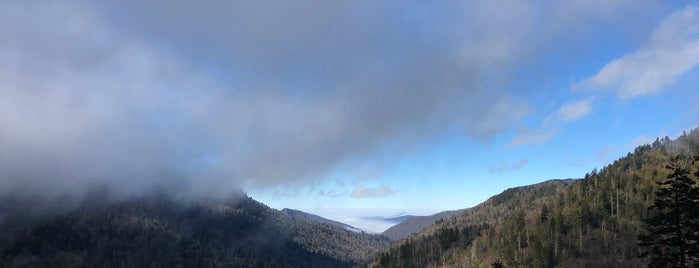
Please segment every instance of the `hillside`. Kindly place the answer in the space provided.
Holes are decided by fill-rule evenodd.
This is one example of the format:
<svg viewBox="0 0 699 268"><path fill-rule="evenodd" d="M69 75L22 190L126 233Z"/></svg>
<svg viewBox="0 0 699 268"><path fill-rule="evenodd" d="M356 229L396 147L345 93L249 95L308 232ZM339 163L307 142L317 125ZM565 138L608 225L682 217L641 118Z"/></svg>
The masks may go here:
<svg viewBox="0 0 699 268"><path fill-rule="evenodd" d="M403 216L391 217L385 218L385 221L391 222L397 224L404 222L406 220L417 216L411 215L401 215Z"/></svg>
<svg viewBox="0 0 699 268"><path fill-rule="evenodd" d="M286 208L279 211L294 218L300 218L309 220L315 222L329 225L339 227L348 230L357 232L361 232L361 230L357 228L347 224L340 222L332 220L313 214L307 213L302 211Z"/></svg>
<svg viewBox="0 0 699 268"><path fill-rule="evenodd" d="M382 232L382 235L388 237L393 240L398 240L403 239L413 234L417 233L425 227L438 221L458 214L462 212L462 210L455 210L453 211L445 211L437 213L432 215L424 216L410 216L405 218L404 217L402 221Z"/></svg>
<svg viewBox="0 0 699 268"><path fill-rule="evenodd" d="M699 154L699 130L695 129L672 141L666 137L651 144L638 147L633 152L598 171L594 170L581 180L551 181L534 185L509 189L483 203L456 216L429 226L418 234L390 247L376 258L372 265L378 267L435 267L444 265L454 267L487 267L491 266L512 267L639 267L649 263L646 258L640 257L643 250L638 244L638 237L643 231L642 219L648 216L648 207L654 202L656 183L665 179L668 171L664 168L674 154Z"/></svg>
<svg viewBox="0 0 699 268"><path fill-rule="evenodd" d="M439 220L435 223L424 227L420 232L392 246L384 253L379 256L375 265L380 266L405 266L420 267L437 262L443 259L441 254L434 254L450 247L452 243L470 243L481 230L494 226L502 225L504 221L515 213L515 207L524 206L535 206L543 202L551 195L561 192L571 184L571 180L552 180L537 184L507 189L503 192L472 208L461 210L458 214ZM451 241L449 236L459 236Z"/></svg>
<svg viewBox="0 0 699 268"><path fill-rule="evenodd" d="M6 197L0 208L3 220L0 238L0 267L46 267L50 266L127 267L348 267L367 260L387 244L388 239L384 237L348 231L340 227L293 217L268 207L246 196L222 200L176 201L164 194L156 194L143 197L111 202L101 201L101 197L96 195L80 202L75 208L49 214L30 215L22 211L31 206Z"/></svg>
<svg viewBox="0 0 699 268"><path fill-rule="evenodd" d="M343 227L328 224L324 222L318 222L318 219L310 219L305 217L291 216L283 212L272 210L272 220L276 223L276 227L284 234L310 252L317 252L335 259L354 264L368 261L389 244L390 240L384 236L349 230Z"/></svg>

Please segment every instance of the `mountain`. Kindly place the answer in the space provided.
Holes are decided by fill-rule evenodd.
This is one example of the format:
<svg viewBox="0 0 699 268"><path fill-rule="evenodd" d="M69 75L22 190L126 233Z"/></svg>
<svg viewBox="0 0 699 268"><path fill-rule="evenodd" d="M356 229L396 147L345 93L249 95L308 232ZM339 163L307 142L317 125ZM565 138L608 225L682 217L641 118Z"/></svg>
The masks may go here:
<svg viewBox="0 0 699 268"><path fill-rule="evenodd" d="M390 246L371 263L371 267L435 267L440 266L463 267L643 267L648 265L649 259L643 255L645 249L639 245L639 236L646 233L643 220L650 215L649 207L654 203L658 182L665 180L670 172L665 167L677 154L688 155L699 155L699 129L695 129L673 140L666 137L649 144L640 146L630 153L599 170L595 169L578 180L555 180L533 185L508 189L484 202L457 215L428 226L418 233ZM690 162L688 168L693 172L699 170L699 162Z"/></svg>
<svg viewBox="0 0 699 268"><path fill-rule="evenodd" d="M155 194L115 201L104 201L102 194L95 194L77 203L74 207L59 211L40 213L29 213L31 206L27 201L4 197L0 205L0 230L0 267L81 267L248 267L350 267L369 260L381 249L387 245L389 240L381 236L349 231L343 228L293 216L270 208L246 196L220 200L181 201L166 194Z"/></svg>
<svg viewBox="0 0 699 268"><path fill-rule="evenodd" d="M280 211L294 218L301 218L309 220L315 222L329 225L339 227L350 231L359 232L363 232L357 228L347 224L341 222L335 221L313 214L297 210L285 208Z"/></svg>
<svg viewBox="0 0 699 268"><path fill-rule="evenodd" d="M413 234L417 233L425 227L438 221L439 220L451 217L463 211L461 210L455 210L453 211L445 211L437 213L432 215L426 216L406 216L398 217L400 221L395 225L382 232L382 235L386 236L393 240L398 240L403 239Z"/></svg>
<svg viewBox="0 0 699 268"><path fill-rule="evenodd" d="M397 224L401 223L408 219L417 216L411 215L401 215L403 216L390 217L383 219L386 221L391 222Z"/></svg>
<svg viewBox="0 0 699 268"><path fill-rule="evenodd" d="M513 215L518 207L522 205L535 205L541 203L549 196L560 192L571 184L571 180L552 180L532 185L510 188L480 204L474 207L450 212L456 212L448 217L443 217L423 227L414 235L391 246L374 261L373 266L386 267L394 267L398 266L409 267L420 267L433 265L441 260L444 250L449 248L452 243L473 243L474 235L491 226L497 226L503 224L503 220ZM459 238L454 241L443 238L457 232ZM419 256L420 260L416 260Z"/></svg>

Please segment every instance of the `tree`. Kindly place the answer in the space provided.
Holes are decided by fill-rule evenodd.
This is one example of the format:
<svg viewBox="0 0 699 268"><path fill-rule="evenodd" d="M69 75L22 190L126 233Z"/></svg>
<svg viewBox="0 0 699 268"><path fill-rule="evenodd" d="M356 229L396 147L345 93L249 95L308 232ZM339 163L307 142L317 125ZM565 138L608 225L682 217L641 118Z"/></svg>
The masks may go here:
<svg viewBox="0 0 699 268"><path fill-rule="evenodd" d="M652 216L644 220L647 228L647 234L640 235L641 245L646 247L650 250L646 254L650 255L651 260L650 267L687 267L691 264L699 261L698 235L699 229L699 217L697 209L699 205L699 191L695 186L695 181L690 176L690 168L692 163L677 155L666 167L671 172L665 181L659 182L654 204L649 207Z"/></svg>

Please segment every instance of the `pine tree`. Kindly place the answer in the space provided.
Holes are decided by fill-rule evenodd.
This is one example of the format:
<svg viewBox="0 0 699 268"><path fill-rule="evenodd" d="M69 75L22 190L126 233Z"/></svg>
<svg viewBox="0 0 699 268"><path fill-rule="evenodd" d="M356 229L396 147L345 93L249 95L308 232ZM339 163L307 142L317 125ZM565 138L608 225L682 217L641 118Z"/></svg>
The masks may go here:
<svg viewBox="0 0 699 268"><path fill-rule="evenodd" d="M671 171L666 180L658 183L658 187L654 204L649 208L653 215L645 220L647 232L640 237L641 245L646 247L650 250L646 254L650 255L650 267L686 267L699 261L697 232L699 231L699 216L697 212L699 205L699 190L695 186L695 182L690 176L690 169L691 164L680 156L677 156L665 167Z"/></svg>

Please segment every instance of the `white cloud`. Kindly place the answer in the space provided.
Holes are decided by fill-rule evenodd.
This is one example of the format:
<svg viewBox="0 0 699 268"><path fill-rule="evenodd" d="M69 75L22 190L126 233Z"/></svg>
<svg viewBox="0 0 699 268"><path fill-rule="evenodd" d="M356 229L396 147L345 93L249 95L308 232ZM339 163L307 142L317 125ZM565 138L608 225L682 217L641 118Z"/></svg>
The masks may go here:
<svg viewBox="0 0 699 268"><path fill-rule="evenodd" d="M592 97L590 97L585 99L576 101L569 102L564 104L555 112L549 116L544 120L545 124L551 123L553 121L560 123L568 123L574 121L583 117L587 115L592 112Z"/></svg>
<svg viewBox="0 0 699 268"><path fill-rule="evenodd" d="M547 141L553 137L557 132L557 128L552 130L544 131L536 131L534 132L527 130L522 131L510 141L509 146L515 147L525 145L538 145L543 143Z"/></svg>
<svg viewBox="0 0 699 268"><path fill-rule="evenodd" d="M589 114L593 111L592 100L593 100L592 96L585 99L569 102L562 105L554 112L544 118L541 124L541 128L537 130L523 129L519 130L516 136L510 141L509 146L514 147L524 145L538 145L547 141L557 134L563 125L579 119Z"/></svg>
<svg viewBox="0 0 699 268"><path fill-rule="evenodd" d="M346 216L332 219L349 225L362 230L369 233L379 234L394 225L396 223L377 218L358 216Z"/></svg>
<svg viewBox="0 0 699 268"><path fill-rule="evenodd" d="M383 185L375 188L360 186L356 187L351 194L351 197L356 198L370 198L385 197L392 194L397 192L387 185Z"/></svg>
<svg viewBox="0 0 699 268"><path fill-rule="evenodd" d="M672 85L679 77L693 69L699 64L699 7L691 5L664 18L655 29L647 43L642 46L636 51L614 60L605 65L596 75L587 78L572 87L574 88L598 88L615 91L620 98L630 98L657 93Z"/></svg>

